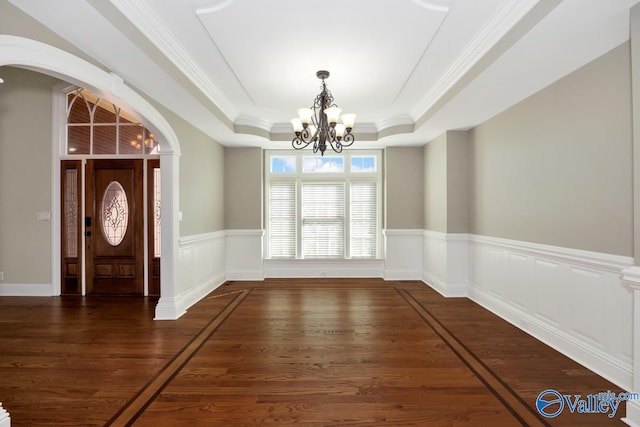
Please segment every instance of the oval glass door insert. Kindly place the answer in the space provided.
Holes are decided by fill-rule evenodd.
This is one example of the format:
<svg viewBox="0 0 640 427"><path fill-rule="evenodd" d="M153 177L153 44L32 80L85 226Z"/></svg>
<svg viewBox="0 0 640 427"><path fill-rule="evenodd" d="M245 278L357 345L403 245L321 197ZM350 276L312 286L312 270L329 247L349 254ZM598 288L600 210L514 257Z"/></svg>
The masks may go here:
<svg viewBox="0 0 640 427"><path fill-rule="evenodd" d="M102 202L101 211L101 221L103 234L107 241L113 246L119 245L125 237L127 231L129 210L127 197L124 189L120 183L116 181L112 181L106 188Z"/></svg>

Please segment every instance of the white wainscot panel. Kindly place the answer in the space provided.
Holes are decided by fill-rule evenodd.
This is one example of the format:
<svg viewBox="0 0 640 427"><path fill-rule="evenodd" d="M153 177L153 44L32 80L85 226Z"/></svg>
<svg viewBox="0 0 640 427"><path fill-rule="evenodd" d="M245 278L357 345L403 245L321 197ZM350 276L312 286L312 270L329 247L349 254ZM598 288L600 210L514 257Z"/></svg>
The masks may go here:
<svg viewBox="0 0 640 427"><path fill-rule="evenodd" d="M444 234L436 233L430 231L424 233L423 255L424 259L423 263L425 280L435 286L439 286L444 287L446 282L447 272L447 253L446 249L447 243Z"/></svg>
<svg viewBox="0 0 640 427"><path fill-rule="evenodd" d="M487 265L487 274L485 286L488 292L501 299L505 298L504 287L504 283L508 278L508 273L507 252L499 248L492 247L488 247L484 253L485 258L483 260Z"/></svg>
<svg viewBox="0 0 640 427"><path fill-rule="evenodd" d="M533 299L534 303L533 309L534 315L538 318L555 326L559 326L561 313L562 309L562 305L566 300L562 297L564 293L564 286L568 286L563 273L562 268L558 263L539 259L534 259L533 278L532 284L535 290Z"/></svg>
<svg viewBox="0 0 640 427"><path fill-rule="evenodd" d="M585 340L589 340L595 345L602 347L604 339L604 322L603 324L605 306L602 299L606 285L604 278L604 273L591 271L577 268L570 268L571 274L576 276L569 281L571 293L570 326L572 332Z"/></svg>
<svg viewBox="0 0 640 427"><path fill-rule="evenodd" d="M225 257L225 233L222 231L179 238L179 279L181 308L185 310L222 284L225 279L224 263Z"/></svg>
<svg viewBox="0 0 640 427"><path fill-rule="evenodd" d="M603 310L605 318L603 328L604 339L603 343L603 347L621 361L624 366L631 366L633 362L633 313L634 305L633 290L618 278L617 273L607 272L604 278L600 294L603 304Z"/></svg>
<svg viewBox="0 0 640 427"><path fill-rule="evenodd" d="M470 273L470 284L472 284L474 288L485 290L487 287L487 278L489 269L487 263L481 261L485 258L486 247L470 240L470 269L469 267Z"/></svg>
<svg viewBox="0 0 640 427"><path fill-rule="evenodd" d="M508 272L506 277L508 281L504 285L504 290L507 301L525 312L531 299L532 288L531 284L532 272L532 262L528 257L520 254L508 253Z"/></svg>
<svg viewBox="0 0 640 427"><path fill-rule="evenodd" d="M226 230L226 276L227 280L264 280L263 252L263 230Z"/></svg>
<svg viewBox="0 0 640 427"><path fill-rule="evenodd" d="M633 258L474 235L470 237L470 297L493 312L626 390L630 390L632 386L632 348L633 308L631 291L622 281L622 270L633 263Z"/></svg>
<svg viewBox="0 0 640 427"><path fill-rule="evenodd" d="M444 296L449 297L460 297L467 296L469 275L469 247L468 234L444 233L427 230L423 232L423 258L422 265L423 271L422 280Z"/></svg>
<svg viewBox="0 0 640 427"><path fill-rule="evenodd" d="M384 243L385 250L384 261L384 278L387 280L420 280L422 277L423 230L383 230L385 240Z"/></svg>

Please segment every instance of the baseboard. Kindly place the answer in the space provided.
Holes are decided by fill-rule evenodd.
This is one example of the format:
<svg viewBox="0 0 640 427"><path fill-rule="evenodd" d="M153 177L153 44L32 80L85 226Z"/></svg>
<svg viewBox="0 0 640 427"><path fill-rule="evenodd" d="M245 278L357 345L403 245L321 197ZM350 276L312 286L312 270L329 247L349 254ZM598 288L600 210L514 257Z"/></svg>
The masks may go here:
<svg viewBox="0 0 640 427"><path fill-rule="evenodd" d="M384 271L384 262L382 259L324 260L319 259L307 260L278 260L273 259L264 261L264 278L303 278L326 277L338 278L343 277L383 277Z"/></svg>
<svg viewBox="0 0 640 427"><path fill-rule="evenodd" d="M184 304L181 297L174 298L164 297L161 296L155 308L155 315L154 320L175 320L185 314Z"/></svg>
<svg viewBox="0 0 640 427"><path fill-rule="evenodd" d="M227 271L225 274L226 280L231 281L263 281L265 278L264 271L263 269L257 270L251 270L247 269L245 270L241 270Z"/></svg>
<svg viewBox="0 0 640 427"><path fill-rule="evenodd" d="M449 298L453 298L468 297L468 287L466 284L462 284L446 283L442 280L426 272L424 272L421 280L428 286L435 290L443 296Z"/></svg>
<svg viewBox="0 0 640 427"><path fill-rule="evenodd" d="M187 293L182 296L182 307L185 312L192 306L199 301L204 298L210 293L226 282L225 274L220 274L212 278L201 284L190 289Z"/></svg>
<svg viewBox="0 0 640 427"><path fill-rule="evenodd" d="M41 296L48 297L53 296L52 288L52 284L6 284L2 283L4 284L0 284L0 296L28 296L32 297Z"/></svg>
<svg viewBox="0 0 640 427"><path fill-rule="evenodd" d="M422 276L422 272L420 270L404 269L401 268L393 269L384 268L383 279L386 280L421 280Z"/></svg>

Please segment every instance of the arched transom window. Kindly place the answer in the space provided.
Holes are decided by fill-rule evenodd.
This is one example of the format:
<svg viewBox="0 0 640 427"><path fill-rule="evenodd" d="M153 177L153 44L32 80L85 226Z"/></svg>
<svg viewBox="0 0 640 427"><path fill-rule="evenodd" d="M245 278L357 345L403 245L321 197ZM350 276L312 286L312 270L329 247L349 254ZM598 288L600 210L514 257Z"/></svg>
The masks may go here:
<svg viewBox="0 0 640 427"><path fill-rule="evenodd" d="M147 129L132 115L106 100L100 98L84 88L79 88L67 93L67 154L72 155L141 155L158 154L159 148L154 135Z"/></svg>

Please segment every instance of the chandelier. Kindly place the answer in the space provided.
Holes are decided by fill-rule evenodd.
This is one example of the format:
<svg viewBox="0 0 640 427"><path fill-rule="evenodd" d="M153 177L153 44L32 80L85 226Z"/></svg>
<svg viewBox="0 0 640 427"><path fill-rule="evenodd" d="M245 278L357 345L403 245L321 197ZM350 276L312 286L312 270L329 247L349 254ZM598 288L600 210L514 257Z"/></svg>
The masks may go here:
<svg viewBox="0 0 640 427"><path fill-rule="evenodd" d="M303 149L313 142L313 152L315 153L319 150L323 156L328 144L337 153L342 152L343 147L351 146L355 139L351 132L356 116L355 114L344 114L340 116L342 109L335 105L333 96L326 86L325 79L329 78L330 72L321 69L315 75L322 80L321 92L315 99L312 108L299 108L297 112L299 117L291 120L295 135L291 145L296 149ZM340 118L342 123L337 122Z"/></svg>

